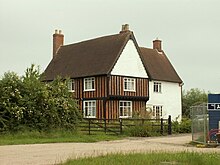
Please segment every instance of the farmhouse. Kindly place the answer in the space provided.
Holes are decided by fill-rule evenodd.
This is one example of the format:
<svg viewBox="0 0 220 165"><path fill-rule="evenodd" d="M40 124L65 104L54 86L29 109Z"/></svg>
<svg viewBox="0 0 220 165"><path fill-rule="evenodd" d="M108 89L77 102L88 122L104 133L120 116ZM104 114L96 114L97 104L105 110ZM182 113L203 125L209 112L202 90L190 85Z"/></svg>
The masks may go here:
<svg viewBox="0 0 220 165"><path fill-rule="evenodd" d="M126 24L122 26L122 30L117 34L97 38L68 45L63 45L64 35L56 30L53 36L53 57L46 69L44 73L44 81L52 81L58 76L71 79L68 85L70 91L77 100L85 118L104 118L108 119L127 118L131 117L146 111L146 106L151 109L153 117L158 118L168 115L181 116L181 87L182 81L169 61L162 49L160 40L155 40L153 44L153 49L139 47L134 36L133 32L129 30L129 26Z"/></svg>

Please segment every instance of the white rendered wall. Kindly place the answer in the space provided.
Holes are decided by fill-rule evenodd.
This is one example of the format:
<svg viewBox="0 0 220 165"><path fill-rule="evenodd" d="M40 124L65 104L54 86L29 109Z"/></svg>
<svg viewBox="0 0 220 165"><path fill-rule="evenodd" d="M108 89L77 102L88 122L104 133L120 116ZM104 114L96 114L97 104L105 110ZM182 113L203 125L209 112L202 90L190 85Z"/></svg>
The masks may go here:
<svg viewBox="0 0 220 165"><path fill-rule="evenodd" d="M149 83L149 100L146 105L148 106L146 107L151 107L152 109L153 105L156 105L163 106L163 118L168 118L169 115L171 115L171 119L175 121L177 117L179 122L180 121L182 117L182 108L181 90L182 90L180 85L179 87L179 83L166 82L162 81L155 81L156 82L160 82L162 87L162 91L161 93L157 93L153 92L153 89L154 81L151 81Z"/></svg>
<svg viewBox="0 0 220 165"><path fill-rule="evenodd" d="M124 49L121 54L113 69L111 73L113 75L119 75L135 77L139 77L148 78L148 76L146 72L143 64L138 53L133 41L131 40L129 40L124 48Z"/></svg>

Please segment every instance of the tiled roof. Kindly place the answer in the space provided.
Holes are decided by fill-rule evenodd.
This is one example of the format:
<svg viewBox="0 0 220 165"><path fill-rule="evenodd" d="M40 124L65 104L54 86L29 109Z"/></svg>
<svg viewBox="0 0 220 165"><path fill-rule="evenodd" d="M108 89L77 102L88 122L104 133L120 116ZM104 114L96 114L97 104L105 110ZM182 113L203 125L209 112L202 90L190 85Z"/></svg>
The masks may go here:
<svg viewBox="0 0 220 165"><path fill-rule="evenodd" d="M43 80L48 81L55 79L58 75L64 78L68 77L72 78L85 77L100 75L106 75L110 73L112 69L119 57L123 49L127 42L131 37L134 41L137 46L133 33L129 31L122 33L98 38L85 41L74 44L69 45L61 46L55 58L53 58L47 67L43 75ZM148 74L151 79L155 80L159 80L182 83L182 81L178 75L170 62L164 53L165 52L159 53L156 49L140 48L139 51L140 55Z"/></svg>
<svg viewBox="0 0 220 165"><path fill-rule="evenodd" d="M181 78L180 78L172 65L167 57L163 51L162 52L158 52L156 49L152 49L140 47L141 53L141 55L143 62L149 73L152 80L156 80L165 81L182 83L182 82Z"/></svg>
<svg viewBox="0 0 220 165"><path fill-rule="evenodd" d="M104 75L109 73L120 55L125 45L131 36L132 32L125 32L119 34L102 37L73 44L69 45L61 46L55 58L53 58L46 69L44 73L43 80L52 80L59 75L60 76L65 78L66 77L75 78L80 77L84 77L98 75Z"/></svg>

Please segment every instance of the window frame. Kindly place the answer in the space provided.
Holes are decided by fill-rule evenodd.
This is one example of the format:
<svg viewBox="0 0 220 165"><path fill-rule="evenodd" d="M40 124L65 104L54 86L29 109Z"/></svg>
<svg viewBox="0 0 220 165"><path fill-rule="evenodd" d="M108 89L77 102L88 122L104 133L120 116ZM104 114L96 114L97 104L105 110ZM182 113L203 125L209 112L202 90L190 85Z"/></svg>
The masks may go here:
<svg viewBox="0 0 220 165"><path fill-rule="evenodd" d="M83 79L84 87L83 86L84 90L85 91L95 91L95 77L87 77L89 78L85 78Z"/></svg>
<svg viewBox="0 0 220 165"><path fill-rule="evenodd" d="M124 77L123 80L123 90L126 91L132 92L136 92L136 79L134 78Z"/></svg>
<svg viewBox="0 0 220 165"><path fill-rule="evenodd" d="M120 102L119 100L119 118L128 118L132 117L132 101L121 100ZM125 111L124 111L126 107L130 107L129 108L127 111L127 115L125 115ZM122 111L123 115L121 115L121 109L122 107ZM127 103L131 104L129 106L124 104L128 104ZM124 105L121 105L122 104Z"/></svg>
<svg viewBox="0 0 220 165"><path fill-rule="evenodd" d="M163 106L161 105L153 105L153 107L152 116L156 118L159 117L160 119L163 115Z"/></svg>
<svg viewBox="0 0 220 165"><path fill-rule="evenodd" d="M68 84L67 84L69 92L75 92L75 80L74 79L70 79L68 82Z"/></svg>
<svg viewBox="0 0 220 165"><path fill-rule="evenodd" d="M97 112L96 105L96 100L86 100L84 101L83 102L83 117L86 118L96 118L96 110ZM90 111L88 112L95 111L91 113L93 114L91 115L85 115L89 113L85 111ZM89 105L86 105L87 104Z"/></svg>
<svg viewBox="0 0 220 165"><path fill-rule="evenodd" d="M156 93L162 93L162 83L160 82L154 82L153 85L153 92Z"/></svg>

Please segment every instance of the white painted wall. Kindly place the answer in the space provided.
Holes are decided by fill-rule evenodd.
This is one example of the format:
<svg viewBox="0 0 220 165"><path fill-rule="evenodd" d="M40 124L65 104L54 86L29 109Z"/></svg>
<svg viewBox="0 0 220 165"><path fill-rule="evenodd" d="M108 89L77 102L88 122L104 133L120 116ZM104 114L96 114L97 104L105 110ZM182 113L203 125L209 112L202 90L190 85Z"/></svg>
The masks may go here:
<svg viewBox="0 0 220 165"><path fill-rule="evenodd" d="M146 72L143 64L138 53L133 41L131 40L129 40L124 48L124 49L121 54L113 69L111 73L113 75L121 75L135 77L139 77L148 78L148 76Z"/></svg>
<svg viewBox="0 0 220 165"><path fill-rule="evenodd" d="M169 115L171 115L172 120L176 120L177 116L178 117L178 121L181 121L182 116L182 112L181 93L181 86L179 86L179 83L175 83L162 81L157 81L155 82L160 82L162 87L162 91L161 93L157 93L153 92L153 89L154 81L150 81L149 84L149 100L146 105L148 106L146 107L153 107L153 105L158 105L163 106L163 118L168 118Z"/></svg>

